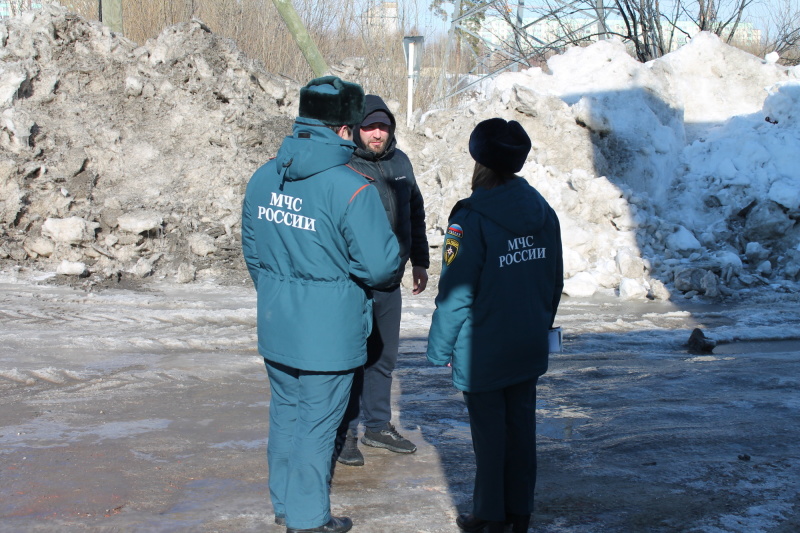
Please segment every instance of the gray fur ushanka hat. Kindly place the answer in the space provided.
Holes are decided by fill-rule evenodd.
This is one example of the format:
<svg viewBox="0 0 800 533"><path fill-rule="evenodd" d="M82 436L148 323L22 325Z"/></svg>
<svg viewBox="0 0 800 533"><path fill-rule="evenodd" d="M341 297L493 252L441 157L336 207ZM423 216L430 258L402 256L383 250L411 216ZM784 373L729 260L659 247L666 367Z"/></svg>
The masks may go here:
<svg viewBox="0 0 800 533"><path fill-rule="evenodd" d="M357 84L346 82L335 76L326 76L311 80L306 86L300 89L299 116L303 118L312 118L331 126L351 125L360 124L363 118L365 109L365 95L361 86Z"/></svg>
<svg viewBox="0 0 800 533"><path fill-rule="evenodd" d="M517 121L507 121L501 118L492 118L479 123L470 135L469 144L469 151L474 160L484 166L496 171L514 174L520 171L523 167L531 147L531 141L524 129Z"/></svg>

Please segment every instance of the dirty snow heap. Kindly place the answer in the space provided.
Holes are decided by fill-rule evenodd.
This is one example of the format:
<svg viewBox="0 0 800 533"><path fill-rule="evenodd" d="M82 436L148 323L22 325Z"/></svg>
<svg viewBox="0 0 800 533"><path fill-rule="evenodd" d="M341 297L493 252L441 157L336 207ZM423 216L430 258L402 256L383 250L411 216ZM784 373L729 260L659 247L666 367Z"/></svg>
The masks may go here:
<svg viewBox="0 0 800 533"><path fill-rule="evenodd" d="M231 41L216 36L200 21L175 25L141 46L58 7L46 7L0 23L0 260L20 264L35 262L40 268L64 274L106 279L141 278L158 272L185 282L200 277L223 278L233 265L241 270L238 226L244 188L253 171L273 155L283 137L290 133L296 87L266 72L240 53Z"/></svg>
<svg viewBox="0 0 800 533"><path fill-rule="evenodd" d="M425 200L432 257L440 260L441 233L454 202L469 195L473 163L467 151L468 135L479 121L496 116L519 121L530 134L534 147L520 175L534 185L556 209L562 222L567 296L586 296L605 291L626 299L685 297L719 298L752 286L797 292L800 269L800 83L797 71L737 50L704 32L683 48L644 65L631 58L620 41L603 41L550 58L546 67L502 74L459 108L433 111L417 117L412 129L398 128L399 145L410 155ZM30 267L88 281L169 277L185 283L196 279L247 280L240 249L240 205L246 182L256 168L275 154L296 113L298 84L268 73L199 21L175 25L141 47L61 8L47 7L0 23L0 266ZM368 76L359 70L344 76Z"/></svg>

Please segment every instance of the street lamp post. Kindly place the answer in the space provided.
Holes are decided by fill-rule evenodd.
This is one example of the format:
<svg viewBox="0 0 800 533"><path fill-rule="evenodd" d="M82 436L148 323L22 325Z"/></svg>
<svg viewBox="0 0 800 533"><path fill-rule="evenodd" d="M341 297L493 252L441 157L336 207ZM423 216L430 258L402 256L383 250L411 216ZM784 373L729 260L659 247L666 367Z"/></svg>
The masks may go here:
<svg viewBox="0 0 800 533"><path fill-rule="evenodd" d="M420 36L407 36L403 38L404 53L407 65L408 81L407 119L406 123L407 127L411 127L413 107L413 99L414 81L419 78L424 37Z"/></svg>
<svg viewBox="0 0 800 533"><path fill-rule="evenodd" d="M119 34L123 34L123 12L121 0L99 0L100 21L112 31Z"/></svg>

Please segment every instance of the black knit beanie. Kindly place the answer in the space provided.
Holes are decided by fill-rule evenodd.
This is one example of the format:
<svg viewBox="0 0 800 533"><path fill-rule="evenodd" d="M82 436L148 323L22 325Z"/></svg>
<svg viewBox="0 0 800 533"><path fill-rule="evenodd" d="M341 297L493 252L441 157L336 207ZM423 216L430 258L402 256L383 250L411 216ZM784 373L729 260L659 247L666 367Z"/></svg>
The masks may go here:
<svg viewBox="0 0 800 533"><path fill-rule="evenodd" d="M316 119L327 125L335 126L360 124L364 116L365 96L362 87L358 84L346 82L335 76L327 76L311 80L306 86L300 89L299 117Z"/></svg>
<svg viewBox="0 0 800 533"><path fill-rule="evenodd" d="M484 166L496 171L514 174L521 171L531 147L531 140L521 125L516 121L507 121L501 118L492 118L479 123L470 135L469 144L469 151L474 160Z"/></svg>

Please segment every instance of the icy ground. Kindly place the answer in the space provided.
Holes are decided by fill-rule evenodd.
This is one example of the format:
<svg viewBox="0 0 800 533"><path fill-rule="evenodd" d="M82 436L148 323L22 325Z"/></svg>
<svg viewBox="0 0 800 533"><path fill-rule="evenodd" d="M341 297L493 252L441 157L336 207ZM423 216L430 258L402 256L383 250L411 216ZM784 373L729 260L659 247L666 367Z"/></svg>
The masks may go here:
<svg viewBox="0 0 800 533"><path fill-rule="evenodd" d="M199 20L174 26L139 45L55 6L0 22L0 531L275 531L267 491L266 448L269 394L265 371L255 349L255 298L241 258L239 221L242 191L251 173L275 153L295 114L299 84L265 71ZM505 74L464 106L429 112L397 137L412 159L425 202L435 279L443 229L454 201L469 195L472 161L467 152L468 135L480 120L496 116L521 121L535 143L523 174L558 210L565 244L566 295L558 318L566 333L566 352L553 357L550 372L540 381L540 470L535 529L541 532L799 532L800 380L795 366L800 351L800 167L800 72L731 48L705 33L680 50L645 65L632 60L620 42L607 41L552 57L546 68ZM401 360L396 382L397 425L420 446L410 458L368 448L366 468L337 468L333 488L334 512L352 516L358 532L454 532L457 512L469 510L473 462L466 412L446 370L430 367L423 354L437 284L433 278L424 296L406 299ZM713 354L689 354L684 344L695 326L720 343ZM32 280L31 270L51 272Z"/></svg>
<svg viewBox="0 0 800 533"><path fill-rule="evenodd" d="M255 347L255 295L249 286L154 284L142 291L110 290L87 292L5 272L0 279L0 531L250 532L275 530L267 489L268 381ZM539 387L539 477L534 532L793 532L800 529L800 419L800 378L796 369L800 343L799 295L745 292L738 301L720 306L659 302L626 303L608 294L588 299L564 298L557 322L565 329L565 353L555 356ZM423 356L435 289L419 297L405 296L400 364L396 373L395 420L399 429L417 443L420 451L408 457L366 447L367 467L335 469L332 500L334 512L353 517L356 532L456 532L455 515L470 508L473 461L466 410L445 369L430 367ZM685 343L695 326L720 343L711 355L688 354Z"/></svg>

